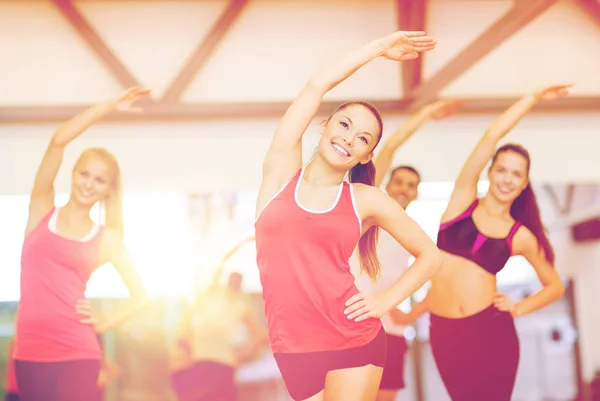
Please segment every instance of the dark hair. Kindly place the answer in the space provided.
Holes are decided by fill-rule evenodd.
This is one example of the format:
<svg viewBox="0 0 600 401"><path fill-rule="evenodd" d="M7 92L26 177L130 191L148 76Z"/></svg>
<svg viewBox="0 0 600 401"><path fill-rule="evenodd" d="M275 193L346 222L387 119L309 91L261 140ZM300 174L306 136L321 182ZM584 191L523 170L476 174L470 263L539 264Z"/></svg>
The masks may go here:
<svg viewBox="0 0 600 401"><path fill-rule="evenodd" d="M418 180L418 184L419 183L421 182L421 178L420 174L414 167L407 165L401 165L396 167L391 171L390 176L390 180L396 172L401 170L405 170L409 171L413 173L417 176Z"/></svg>
<svg viewBox="0 0 600 401"><path fill-rule="evenodd" d="M539 245L539 249L542 250L547 261L553 265L555 257L553 248L549 240L547 231L542 222L540 213L535 194L530 183L527 186L515 200L511 206L510 211L511 216L517 221L521 223L533 233L537 240ZM506 144L497 150L492 160L492 165L495 163L499 154L505 152L513 152L518 154L525 158L527 163L527 174L529 177L530 166L531 162L529 153L523 146L516 144Z"/></svg>
<svg viewBox="0 0 600 401"><path fill-rule="evenodd" d="M379 226L371 226L360 238L358 244L358 252L361 271L365 271L369 276L374 279L379 275L380 269L380 263L376 253L379 231ZM372 160L364 164L359 163L350 170L349 175L349 181L352 183L360 183L373 186L375 181L375 166ZM374 106L366 102L356 101L341 104L328 118L327 121L338 112L354 105L359 105L365 107L374 115L378 122L379 126L379 134L374 147L375 148L378 144L382 136L383 126L383 122L380 114Z"/></svg>

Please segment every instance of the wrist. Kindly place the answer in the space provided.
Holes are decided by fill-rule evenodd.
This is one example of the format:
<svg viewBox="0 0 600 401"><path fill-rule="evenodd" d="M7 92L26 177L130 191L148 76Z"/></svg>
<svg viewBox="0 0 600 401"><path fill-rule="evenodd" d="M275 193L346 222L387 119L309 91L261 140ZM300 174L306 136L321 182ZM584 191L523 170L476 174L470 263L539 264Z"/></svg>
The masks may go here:
<svg viewBox="0 0 600 401"><path fill-rule="evenodd" d="M514 305L510 312L513 318L521 317L522 313L519 303L515 304Z"/></svg>
<svg viewBox="0 0 600 401"><path fill-rule="evenodd" d="M384 38L380 38L371 42L366 46L372 59L374 59L383 56L387 48L384 43Z"/></svg>
<svg viewBox="0 0 600 401"><path fill-rule="evenodd" d="M401 302L396 302L396 297L392 296L394 295L389 292L391 291L389 291L382 293L379 297L380 304L381 304L385 311L385 313L389 313L392 310L396 309L396 306Z"/></svg>
<svg viewBox="0 0 600 401"><path fill-rule="evenodd" d="M105 322L101 321L98 321L95 325L95 329L97 334L102 334L106 333L109 329Z"/></svg>

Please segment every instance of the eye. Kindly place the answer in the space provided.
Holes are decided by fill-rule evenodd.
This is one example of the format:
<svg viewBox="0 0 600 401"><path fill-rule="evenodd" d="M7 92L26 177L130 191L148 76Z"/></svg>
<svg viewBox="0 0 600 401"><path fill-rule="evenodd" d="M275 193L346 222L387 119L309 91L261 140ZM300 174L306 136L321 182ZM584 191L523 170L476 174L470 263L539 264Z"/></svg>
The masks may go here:
<svg viewBox="0 0 600 401"><path fill-rule="evenodd" d="M368 141L366 137L365 136L361 136L358 138L366 144L368 144Z"/></svg>
<svg viewBox="0 0 600 401"><path fill-rule="evenodd" d="M84 171L81 171L80 174L80 176L84 177L88 177L88 173Z"/></svg>
<svg viewBox="0 0 600 401"><path fill-rule="evenodd" d="M349 127L348 123L347 123L344 121L343 121L338 122L346 129L350 128Z"/></svg>
<svg viewBox="0 0 600 401"><path fill-rule="evenodd" d="M95 181L100 184L104 184L105 182L105 180L101 178L96 178L96 180Z"/></svg>

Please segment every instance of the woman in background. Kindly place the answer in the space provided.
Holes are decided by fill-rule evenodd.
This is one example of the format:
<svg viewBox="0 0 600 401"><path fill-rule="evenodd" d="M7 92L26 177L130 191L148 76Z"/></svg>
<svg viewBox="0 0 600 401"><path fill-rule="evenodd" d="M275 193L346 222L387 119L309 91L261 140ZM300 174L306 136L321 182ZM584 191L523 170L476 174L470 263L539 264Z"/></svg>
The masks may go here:
<svg viewBox="0 0 600 401"><path fill-rule="evenodd" d="M519 342L514 323L514 318L533 312L561 298L564 292L563 284L554 266L554 252L544 228L535 196L530 181L531 160L528 152L521 145L507 144L497 148L499 142L536 103L555 99L566 95L569 85L555 85L527 94L500 116L488 129L468 158L457 179L447 208L443 215L438 235L438 247L443 251L444 263L433 279L426 299L405 316L398 310L394 315L399 323L410 323L426 310L430 310L430 339L434 357L444 383L453 401L509 401L513 390L519 359ZM533 266L543 286L542 290L514 304L506 294L496 293L496 276L512 255L521 255ZM481 199L477 199L477 185L481 172L491 159L491 164L488 170L489 190Z"/></svg>
<svg viewBox="0 0 600 401"><path fill-rule="evenodd" d="M235 375L238 365L253 359L268 342L265 328L256 318L250 307L247 297L242 291L243 276L236 272L231 273L225 286L219 283L226 263L240 248L249 242L253 242L255 238L249 238L236 246L223 257L208 288L198 292L192 304L184 308L184 315L178 336L178 342L175 352L178 365L172 376L172 383L180 401L235 401L237 397L237 387L235 381ZM249 336L243 347L238 346L239 331L243 326L247 327Z"/></svg>
<svg viewBox="0 0 600 401"><path fill-rule="evenodd" d="M32 190L21 260L21 292L16 321L16 340L14 353L16 376L21 401L68 401L93 399L96 394L102 354L96 335L111 329L137 313L145 303L146 297L144 287L123 242L123 226L120 171L116 158L104 148L89 148L81 154L73 169L70 198L64 207L55 207L54 181L62 161L65 147L94 123L113 111L130 110L133 103L150 92L140 88L133 88L113 100L91 107L60 126L52 137L37 173ZM111 315L95 324L81 322L77 309L84 296L87 281L95 269L106 263L112 263L130 291L130 302ZM90 209L99 203L106 219L104 225L97 224L90 217Z"/></svg>

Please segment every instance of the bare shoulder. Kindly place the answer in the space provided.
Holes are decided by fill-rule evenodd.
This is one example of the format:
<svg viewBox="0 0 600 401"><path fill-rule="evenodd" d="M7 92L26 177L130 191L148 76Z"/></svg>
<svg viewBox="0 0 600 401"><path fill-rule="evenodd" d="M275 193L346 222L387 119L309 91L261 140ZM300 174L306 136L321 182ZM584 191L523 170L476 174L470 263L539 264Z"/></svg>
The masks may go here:
<svg viewBox="0 0 600 401"><path fill-rule="evenodd" d="M357 201L371 201L375 199L380 199L387 196L384 191L377 187L360 183L353 183L352 186L354 190L355 198L356 196Z"/></svg>
<svg viewBox="0 0 600 401"><path fill-rule="evenodd" d="M523 225L521 225L517 230L513 238L513 244L514 254L525 255L534 250L534 251L538 249L538 243L537 239L530 229Z"/></svg>
<svg viewBox="0 0 600 401"><path fill-rule="evenodd" d="M377 215L378 210L386 208L390 202L394 202L384 191L377 187L360 183L353 183L354 195L357 208L360 215L363 219Z"/></svg>
<svg viewBox="0 0 600 401"><path fill-rule="evenodd" d="M116 251L123 247L123 241L122 234L117 230L108 228L104 228L102 235L100 246L100 258L103 263L109 261Z"/></svg>

